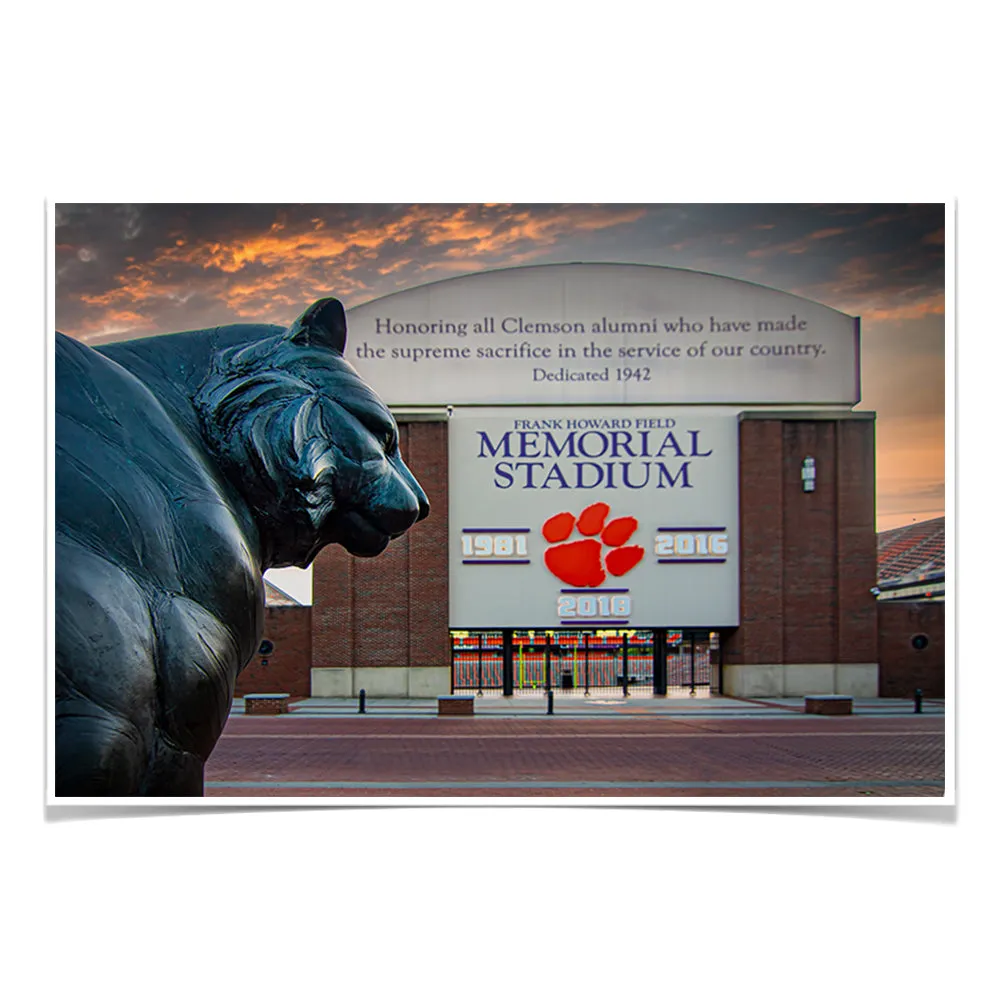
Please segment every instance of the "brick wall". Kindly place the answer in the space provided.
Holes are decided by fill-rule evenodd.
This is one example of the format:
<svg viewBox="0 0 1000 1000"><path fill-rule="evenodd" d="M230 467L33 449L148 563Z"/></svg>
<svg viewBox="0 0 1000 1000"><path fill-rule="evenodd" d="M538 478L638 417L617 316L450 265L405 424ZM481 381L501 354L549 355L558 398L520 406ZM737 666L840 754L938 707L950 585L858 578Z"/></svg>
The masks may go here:
<svg viewBox="0 0 1000 1000"><path fill-rule="evenodd" d="M912 697L915 689L920 688L927 697L945 697L945 602L880 601L877 608L878 626L879 691L881 697ZM926 634L930 640L927 648L920 650L913 649L911 638L917 634Z"/></svg>
<svg viewBox="0 0 1000 1000"><path fill-rule="evenodd" d="M448 481L447 422L437 421L400 424L401 455L429 497L431 515L390 544L380 556L371 560L352 557L341 546L328 546L314 561L312 663L314 667L441 666L450 662L448 619Z"/></svg>
<svg viewBox="0 0 1000 1000"><path fill-rule="evenodd" d="M740 522L741 626L724 637L724 662L738 664L875 662L877 658L876 602L870 591L877 578L877 546L874 519L874 420L857 413L841 419L808 419L746 414L740 424ZM802 490L801 470L804 457L813 456L817 470L816 490L808 494Z"/></svg>
<svg viewBox="0 0 1000 1000"><path fill-rule="evenodd" d="M877 577L877 548L874 519L874 421L856 412L845 419L769 417L744 419L740 423L741 626L723 637L725 663L874 663L878 658L877 603L870 592ZM394 542L376 560L357 559L336 545L323 550L314 563L312 661L313 667L438 666L450 663L448 624L448 477L447 422L402 423L400 433L402 455L429 496L431 515ZM807 454L817 459L817 490L810 494L801 490L801 464Z"/></svg>
<svg viewBox="0 0 1000 1000"><path fill-rule="evenodd" d="M312 608L305 606L278 606L265 608L265 624L262 638L270 640L274 645L274 650L267 658L267 667L262 664L263 657L258 653L237 679L235 693L236 697L256 693L286 693L290 695L306 697L310 695L312 640Z"/></svg>

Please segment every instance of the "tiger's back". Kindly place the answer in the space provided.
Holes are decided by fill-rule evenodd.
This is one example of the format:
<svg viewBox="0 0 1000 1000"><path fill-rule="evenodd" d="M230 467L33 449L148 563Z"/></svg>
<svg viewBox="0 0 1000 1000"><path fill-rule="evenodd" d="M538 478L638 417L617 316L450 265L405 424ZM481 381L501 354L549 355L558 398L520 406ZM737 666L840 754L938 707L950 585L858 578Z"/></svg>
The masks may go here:
<svg viewBox="0 0 1000 1000"><path fill-rule="evenodd" d="M122 367L70 339L57 334L56 361L56 717L57 795L200 794L202 768L226 721L237 672L252 656L263 613L263 587L244 524L203 450L170 417L147 387Z"/></svg>
<svg viewBox="0 0 1000 1000"><path fill-rule="evenodd" d="M346 325L337 300L321 300L290 328L240 328L238 341L220 349L220 330L153 338L98 352L57 334L56 367L56 791L58 795L202 794L204 765L226 722L237 675L256 651L263 618L263 570L273 565L306 565L323 545L337 541L358 555L374 555L428 511L426 498L399 456L392 416L342 357Z"/></svg>

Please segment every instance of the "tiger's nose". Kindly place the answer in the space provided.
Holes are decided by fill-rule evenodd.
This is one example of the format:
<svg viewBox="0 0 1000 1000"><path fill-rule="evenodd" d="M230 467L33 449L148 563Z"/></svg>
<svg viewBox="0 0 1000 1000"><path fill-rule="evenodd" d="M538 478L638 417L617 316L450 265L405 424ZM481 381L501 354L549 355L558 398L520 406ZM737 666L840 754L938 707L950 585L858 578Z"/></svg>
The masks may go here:
<svg viewBox="0 0 1000 1000"><path fill-rule="evenodd" d="M401 479L416 502L417 506L416 516L413 523L421 521L428 517L430 509L428 498L416 478L405 464L400 461L398 468Z"/></svg>
<svg viewBox="0 0 1000 1000"><path fill-rule="evenodd" d="M406 477L401 476L395 477L392 481L383 483L375 495L370 497L370 511L375 522L391 537L398 537L415 523L426 518L429 513L429 503L428 498L411 474Z"/></svg>
<svg viewBox="0 0 1000 1000"><path fill-rule="evenodd" d="M428 499L419 485L414 482L415 489L415 493L418 503L418 511L416 519L418 522L428 517L430 509Z"/></svg>

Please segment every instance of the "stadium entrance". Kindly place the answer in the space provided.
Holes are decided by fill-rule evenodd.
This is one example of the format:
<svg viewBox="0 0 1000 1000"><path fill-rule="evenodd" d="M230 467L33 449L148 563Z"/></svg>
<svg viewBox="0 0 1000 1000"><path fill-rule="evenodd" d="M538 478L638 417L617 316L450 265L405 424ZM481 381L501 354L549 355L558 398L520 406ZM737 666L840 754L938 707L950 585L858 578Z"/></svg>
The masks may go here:
<svg viewBox="0 0 1000 1000"><path fill-rule="evenodd" d="M651 629L547 630L519 630L515 629L452 631L452 691L509 696L555 691L561 696L619 692L622 696L646 695L705 697L719 693L721 672L719 633L703 630Z"/></svg>
<svg viewBox="0 0 1000 1000"><path fill-rule="evenodd" d="M878 624L872 586L876 582L874 414L854 410L860 399L860 323L856 318L777 290L721 276L645 265L576 263L482 271L391 294L350 309L351 358L397 417L400 453L429 494L432 514L374 560L353 557L336 545L323 550L315 563L310 682L315 697L433 697L454 691L500 697L551 692L558 698L698 696L789 697L815 691L870 697L878 695Z"/></svg>

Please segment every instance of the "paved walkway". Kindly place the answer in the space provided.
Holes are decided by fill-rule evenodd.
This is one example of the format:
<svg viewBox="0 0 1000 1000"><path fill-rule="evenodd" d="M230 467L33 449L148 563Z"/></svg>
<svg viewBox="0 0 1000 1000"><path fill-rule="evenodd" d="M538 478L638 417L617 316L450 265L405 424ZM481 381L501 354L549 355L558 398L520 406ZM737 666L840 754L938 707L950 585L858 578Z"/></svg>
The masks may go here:
<svg viewBox="0 0 1000 1000"><path fill-rule="evenodd" d="M284 716L245 716L238 702L206 769L206 796L463 796L714 797L943 796L945 788L945 716L941 701L925 701L920 715L908 701L855 700L855 715L836 717L804 715L802 699L685 699L556 697L554 716L547 716L545 698L525 696L508 699L485 696L477 700L473 718L437 718L435 700L414 701L370 699L362 716L354 699L306 699L295 702Z"/></svg>
<svg viewBox="0 0 1000 1000"><path fill-rule="evenodd" d="M698 717L755 718L787 714L804 714L804 698L745 699L726 697L691 697L687 695L660 697L641 694L626 698L614 693L595 693L589 696L576 693L554 692L552 714L567 718L630 714L685 718L696 712ZM520 694L507 698L491 692L475 698L475 715L493 718L522 718L547 714L547 699L544 695ZM366 714L381 717L437 716L437 699L416 699L366 698ZM290 715L325 717L359 714L358 698L301 698L290 701ZM907 699L855 699L853 703L854 715L894 716L914 714L914 701ZM921 714L943 716L945 712L944 700L924 698ZM243 698L235 698L231 715L244 715Z"/></svg>

